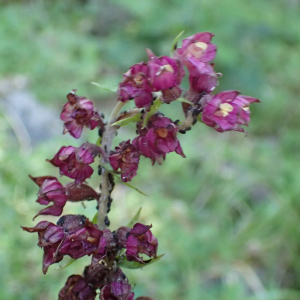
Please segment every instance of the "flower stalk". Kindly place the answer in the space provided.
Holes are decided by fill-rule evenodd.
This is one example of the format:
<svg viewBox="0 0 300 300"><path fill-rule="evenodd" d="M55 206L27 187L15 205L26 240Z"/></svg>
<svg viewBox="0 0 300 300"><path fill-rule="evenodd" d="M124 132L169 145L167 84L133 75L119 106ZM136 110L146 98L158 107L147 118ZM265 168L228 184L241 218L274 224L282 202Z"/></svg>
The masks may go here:
<svg viewBox="0 0 300 300"><path fill-rule="evenodd" d="M107 215L109 198L112 192L111 185L109 181L108 171L103 168L102 169L101 192L101 196L98 203L98 209L97 224L99 229L103 230L108 226ZM116 120L122 109L128 102L118 102L114 108L112 112L103 134L101 146L105 153L107 157L110 155L113 140L115 136L119 126L111 126ZM103 156L101 158L101 164L108 163L107 159Z"/></svg>
<svg viewBox="0 0 300 300"><path fill-rule="evenodd" d="M249 107L253 102L261 102L255 98L241 95L236 90L224 91L213 96L213 91L218 84L220 73L216 73L212 61L216 54L216 45L210 42L214 35L208 32L203 32L184 39L181 48L175 48L173 43L174 55L157 57L150 49L146 50L149 60L134 65L124 74L117 91L117 102L106 125L103 121L104 116L96 111L91 100L76 95L76 90L72 90L67 96L68 102L64 105L60 116L64 124L64 133L68 133L78 140L86 127L92 130L98 128L100 136L96 144L86 142L77 148L73 146L62 146L52 159L46 161L59 169L59 173L74 181L63 185L53 176L30 177L39 187L37 203L48 206L36 214L34 218L46 215L60 217L56 224L44 220L32 227L22 227L25 232L38 233L38 244L43 250L43 271L45 275L51 265L59 262L66 256L76 259L86 256L91 256L90 264L85 267L81 275L71 275L59 293L59 300L98 300L133 300L135 296L131 286L121 268L137 269L158 261L163 255L157 255L158 241L151 231L152 225L137 224L139 212L127 226L121 226L112 232L109 228L110 223L107 215L111 207L115 174L121 174L120 179L125 184L142 193L128 183L137 173L141 156L146 157L153 165L157 162L161 166L169 153L174 152L185 158L178 136L191 130L198 121L221 133L230 130L244 132L243 126L248 126L251 114ZM85 215L61 215L68 202L91 201L98 201L98 211L91 222ZM171 105L175 101L181 101L185 120L181 122L172 120L159 111L160 107L165 104ZM120 126L131 125L136 124L136 136L131 142L127 137L112 151L113 140ZM100 194L85 182L95 173L92 165L97 157L101 157L98 172L101 177ZM188 69L190 88L181 96L183 90L180 85L185 74L184 66ZM133 99L136 108L122 112L123 107ZM149 297L139 297L134 300L153 299ZM150 258L144 261L144 254Z"/></svg>

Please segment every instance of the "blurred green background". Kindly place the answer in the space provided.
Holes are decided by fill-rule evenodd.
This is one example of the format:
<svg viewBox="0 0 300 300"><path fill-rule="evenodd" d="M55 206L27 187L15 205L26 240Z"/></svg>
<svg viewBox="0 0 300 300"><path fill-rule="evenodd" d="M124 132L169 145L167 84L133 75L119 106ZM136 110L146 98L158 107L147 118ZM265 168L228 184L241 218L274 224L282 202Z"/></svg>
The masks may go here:
<svg viewBox="0 0 300 300"><path fill-rule="evenodd" d="M98 110L108 115L115 103L114 94L104 93L89 82L117 84L130 65L146 59L144 48L150 48L158 55L168 55L172 40L181 30L185 30L184 37L203 31L215 32L214 42L218 47L215 70L224 74L216 91L235 89L262 100L262 104L252 105L252 118L247 137L240 133L232 132L220 134L202 124L196 124L192 131L178 137L187 157L183 159L175 154L169 154L163 165L152 167L148 160L142 158L137 177L131 182L150 196L145 197L119 183L113 193L114 200L110 217L112 230L127 223L142 205L141 222L153 225L153 231L159 241L159 254L165 253L165 257L157 263L138 271L125 270L137 296L148 295L157 300L223 300L260 299L285 300L300 299L300 140L299 136L300 122L300 0L112 0L16 1L0 1L0 212L0 299L37 300L57 300L57 294L70 274L79 274L91 258L84 258L62 270L56 270L57 265L51 266L46 276L41 271L42 250L36 246L38 236L21 231L20 225L33 227L42 217L33 222L32 218L42 207L35 203L37 188L26 175L59 175L44 159L52 157L62 145L78 145L86 140L97 141L97 131L85 132L80 142L61 135L62 129L59 113L66 100L65 96L72 88L78 88L78 93L93 100ZM92 218L95 213L95 203L88 202L84 211L82 204L67 204L64 213L83 213ZM165 108L165 114L183 119L179 102ZM134 136L134 126L128 126L119 133L115 143ZM95 174L89 183L97 186L100 178ZM57 218L48 217L51 221L56 222Z"/></svg>

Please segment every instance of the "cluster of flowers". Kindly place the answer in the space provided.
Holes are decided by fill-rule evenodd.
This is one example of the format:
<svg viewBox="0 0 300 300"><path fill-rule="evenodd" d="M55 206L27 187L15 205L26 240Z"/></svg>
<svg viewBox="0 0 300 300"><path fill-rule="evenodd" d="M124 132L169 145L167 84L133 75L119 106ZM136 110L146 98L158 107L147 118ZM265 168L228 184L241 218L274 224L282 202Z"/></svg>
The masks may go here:
<svg viewBox="0 0 300 300"><path fill-rule="evenodd" d="M44 205L52 204L39 212L35 217L42 215L60 216L67 201L75 202L95 199L98 203L98 223L103 225L97 226L84 216L78 215L66 215L61 217L56 225L47 221L41 221L34 227L22 227L29 232L37 232L39 237L38 245L44 249L43 272L46 273L50 265L60 262L66 254L75 260L85 255L92 256L90 265L86 267L82 275L73 275L69 277L64 287L59 294L59 300L91 300L96 298L96 290L100 290L100 300L134 300L134 295L126 277L120 268L122 260L134 261L142 265L146 262L138 255L142 253L152 258L156 257L158 242L149 229L152 227L137 223L132 228L122 227L112 232L107 228L109 221L106 215L110 211L111 195L114 185L112 173L120 177L123 182L129 181L136 175L141 155L151 160L152 164L161 164L168 153L173 152L185 157L177 137L178 133L186 133L199 120L219 132L230 131L245 131L240 125L247 125L250 120L249 105L259 99L241 95L238 91L231 90L222 92L215 95L211 94L218 84L219 73L215 73L212 61L216 54L216 47L211 41L213 34L205 32L196 34L184 40L181 48L173 49L173 57L163 56L158 58L150 49L146 51L149 58L147 63L143 62L133 65L124 75L117 92L118 108L132 99L137 107L128 112L122 112L118 117L114 111L112 120L107 123L103 121L104 115L98 113L89 99L75 95L77 90L72 90L67 96L68 101L64 106L60 116L64 123L64 133L69 132L76 140L80 137L85 126L92 130L98 128L103 141L100 146L86 142L79 147L63 146L49 162L54 166L59 168L60 174L75 180L63 186L54 176L30 177L39 187L37 203ZM184 122L173 121L165 116L156 109L156 102L169 104L180 98L183 91L180 85L185 74L184 66L189 74L189 89L183 93L182 105L185 118ZM128 122L128 119L136 123L137 135L132 142L125 140L111 152L111 142L122 120ZM92 176L94 169L89 165L94 162L96 157L101 157L101 164L110 164L113 170L99 166L99 175L104 171L106 175L102 174L102 182L106 183L104 188L98 193L84 182ZM135 300L152 299L145 297L140 297ZM103 215L105 222L99 222Z"/></svg>
<svg viewBox="0 0 300 300"><path fill-rule="evenodd" d="M183 157L185 157L177 137L177 132L184 133L200 119L198 114L202 113L202 122L220 132L232 130L245 132L241 125L247 125L250 120L249 104L260 101L255 98L241 95L238 91L228 90L212 96L211 92L217 87L219 74L214 71L214 64L210 62L216 57L216 46L211 41L213 34L206 32L196 34L184 40L181 48L176 49L173 58L166 56L156 57L151 50L147 49L149 59L148 63L142 62L132 66L124 75L123 81L119 84L118 95L118 100L122 102L134 99L136 107L149 111L155 97L159 97L163 103L169 103L180 98L182 91L180 84L185 74L184 65L189 73L189 90L185 92L183 96L189 103L184 103L183 108L187 119L186 126L181 126L161 114L157 113L150 118L146 126L142 127L142 122L137 123L137 136L130 145L130 141L124 142L113 153L109 159L114 170L122 169L122 180L127 181L136 175L140 155L150 158L153 164L157 161L160 165L167 154L174 151Z"/></svg>
<svg viewBox="0 0 300 300"><path fill-rule="evenodd" d="M117 264L125 260L137 262L142 265L146 263L139 254L145 254L152 258L156 258L158 244L157 240L150 231L151 226L136 223L133 228L121 227L117 230L112 232L108 229L101 230L87 218L82 215L64 215L58 221L56 225L47 221L42 221L33 227L21 227L28 232L37 232L39 237L38 246L44 249L43 262L43 273L46 274L50 265L60 262L66 256L77 259L87 255L92 257L90 265L85 268L83 275L71 275L59 294L59 300L69 300L73 299L88 300L96 299L98 289L102 300L134 300L134 294L125 275ZM37 202L42 205L53 204L40 211L34 218L40 215L47 215L60 216L67 201L76 202L87 200L100 200L100 195L91 187L84 183L94 172L91 166L97 156L102 156L103 160L108 160L106 153L97 145L86 142L79 147L66 146L61 147L51 160L46 160L54 166L59 168L60 174L75 180L63 186L55 176L29 177L40 187ZM65 121L64 132L69 132L74 138L79 138L84 126L94 129L99 126L99 131L105 131L105 124L99 114L94 110L92 102L83 97L78 97L74 90L66 96L69 102L65 104L60 118ZM140 297L136 299L142 300L151 298Z"/></svg>
<svg viewBox="0 0 300 300"><path fill-rule="evenodd" d="M80 295L78 299L95 299L96 293L96 289L100 289L101 296L100 299L116 299L133 300L134 295L131 291L131 286L129 285L126 277L122 272L120 268L116 266L116 262L122 261L125 257L129 261L135 261L144 264L143 258L138 255L143 253L151 257L155 258L157 253L157 240L150 231L151 226L147 226L139 223L135 224L132 229L127 227L121 227L112 233L109 229L99 230L98 226L89 221L84 215L65 215L59 219L56 225L47 221L41 221L34 227L23 227L23 229L29 232L37 232L39 237L38 245L44 249L43 264L43 272L45 275L50 265L61 261L66 254L75 260L86 255L92 255L91 264L87 267L83 277L79 275L72 275L67 281L65 286L61 291L59 295L61 300L70 299L75 299L73 295ZM126 249L125 253L121 249Z"/></svg>

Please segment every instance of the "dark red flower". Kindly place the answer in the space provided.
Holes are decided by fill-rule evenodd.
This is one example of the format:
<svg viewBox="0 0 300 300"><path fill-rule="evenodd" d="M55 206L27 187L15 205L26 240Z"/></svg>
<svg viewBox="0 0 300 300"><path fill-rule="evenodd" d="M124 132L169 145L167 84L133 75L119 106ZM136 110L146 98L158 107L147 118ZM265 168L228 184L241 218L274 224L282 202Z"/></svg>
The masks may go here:
<svg viewBox="0 0 300 300"><path fill-rule="evenodd" d="M113 282L109 285L105 285L101 290L100 295L100 299L103 300L134 300L134 294L131 290L131 285L126 283L122 281L118 282Z"/></svg>
<svg viewBox="0 0 300 300"><path fill-rule="evenodd" d="M118 101L125 102L132 99L136 99L135 100L136 107L141 108L141 107L150 106L152 101L152 90L148 83L148 66L143 62L141 62L132 66L123 76L123 81L119 84L118 95Z"/></svg>
<svg viewBox="0 0 300 300"><path fill-rule="evenodd" d="M99 242L98 248L96 252L93 254L92 261L92 266L99 264L99 261L104 259L108 254L108 258L110 259L114 259L115 252L117 245L117 241L115 238L113 233L108 229L103 229L103 234Z"/></svg>
<svg viewBox="0 0 300 300"><path fill-rule="evenodd" d="M189 77L190 87L189 91L191 92L198 93L211 93L215 88L218 84L218 78L220 75L215 72L212 65L211 64L199 62L199 68L192 68Z"/></svg>
<svg viewBox="0 0 300 300"><path fill-rule="evenodd" d="M35 227L22 227L24 231L33 232L38 232L39 238L38 246L44 248L43 267L43 273L46 273L50 265L58 262L62 260L64 255L67 255L75 259L79 258L85 255L90 255L96 252L99 247L99 243L103 233L97 226L89 221L85 216L79 215L65 215L58 220L57 225L46 221L39 222Z"/></svg>
<svg viewBox="0 0 300 300"><path fill-rule="evenodd" d="M93 174L93 169L88 165L94 162L94 157L102 153L102 149L94 144L86 143L78 148L71 146L63 146L54 157L52 160L47 160L53 165L59 168L61 174L73 179L75 179L76 184L79 184L83 182Z"/></svg>
<svg viewBox="0 0 300 300"><path fill-rule="evenodd" d="M115 234L117 241L118 246L121 248L126 248L126 246L127 238L130 232L131 228L123 226L124 227L121 227L117 230L116 230Z"/></svg>
<svg viewBox="0 0 300 300"><path fill-rule="evenodd" d="M229 90L224 92L219 93L213 97L212 97L204 103L204 107L202 117L202 121L207 125L214 128L217 132L222 132L231 130L244 132L245 130L239 126L244 125L248 126L248 122L250 121L250 114L249 105L254 102L261 102L257 99L252 97L240 95L238 91Z"/></svg>
<svg viewBox="0 0 300 300"><path fill-rule="evenodd" d="M151 159L153 164L157 161L160 165L162 163L162 159L165 159L166 154L174 151L183 157L185 157L179 142L177 138L177 132L178 130L175 124L168 118L164 117L160 114L154 114L149 120L147 124L146 128L140 129L139 130L140 135L134 139L132 143L139 152L141 154Z"/></svg>
<svg viewBox="0 0 300 300"><path fill-rule="evenodd" d="M143 259L139 255L139 253L143 253L151 257L156 257L158 244L157 240L149 229L153 226L148 226L138 223L137 222L131 230L126 242L126 255L128 261L135 261L143 263Z"/></svg>
<svg viewBox="0 0 300 300"><path fill-rule="evenodd" d="M167 56L157 57L154 54L151 50L147 49L147 53L149 57L148 67L149 71L149 80L150 84L154 91L162 91L165 95L164 99L168 102L175 100L180 96L181 90L179 86L181 82L184 75L184 71L181 64L179 60L174 59ZM170 92L174 89L173 93Z"/></svg>
<svg viewBox="0 0 300 300"><path fill-rule="evenodd" d="M72 90L67 96L68 102L64 106L62 111L60 117L64 122L64 133L68 132L74 137L78 139L81 135L84 126L85 126L92 130L99 125L104 125L98 113L94 109L92 101L91 101L84 97L80 97L75 94L76 90Z"/></svg>
<svg viewBox="0 0 300 300"><path fill-rule="evenodd" d="M113 169L116 171L120 168L122 173L121 174L121 178L123 182L126 182L131 180L136 174L137 168L138 170L139 158L139 154L135 147L131 144L130 145L130 140L128 140L120 143L115 149L115 151L112 151L109 158L110 163Z"/></svg>
<svg viewBox="0 0 300 300"><path fill-rule="evenodd" d="M97 294L95 288L94 288L80 275L71 275L66 282L64 287L60 290L59 295L59 300L94 300Z"/></svg>
<svg viewBox="0 0 300 300"><path fill-rule="evenodd" d="M98 199L99 197L96 191L87 185L83 184L79 187L73 182L63 186L61 184L56 177L49 176L35 177L29 176L34 182L40 186L40 189L38 193L38 199L35 201L43 205L48 205L51 201L54 204L40 211L34 218L34 219L39 215L51 215L56 216L60 216L66 203L66 201L76 202L86 200Z"/></svg>

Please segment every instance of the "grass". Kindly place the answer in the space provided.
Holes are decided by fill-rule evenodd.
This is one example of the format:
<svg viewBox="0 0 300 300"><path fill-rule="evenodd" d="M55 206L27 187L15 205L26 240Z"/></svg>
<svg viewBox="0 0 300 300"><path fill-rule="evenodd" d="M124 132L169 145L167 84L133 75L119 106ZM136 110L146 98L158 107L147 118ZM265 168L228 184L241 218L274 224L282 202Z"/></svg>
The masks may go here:
<svg viewBox="0 0 300 300"><path fill-rule="evenodd" d="M158 263L139 271L125 270L131 282L136 284L134 291L138 295L149 295L156 299L250 300L255 299L290 300L300 298L299 232L300 155L299 120L300 34L298 29L299 3L295 1L195 1L128 1L53 1L12 1L0 5L0 78L4 79L19 75L26 76L30 81L28 88L44 105L60 110L67 92L73 88L79 88L79 94L89 96L101 110L108 111L115 101L109 93L103 94L89 83L93 81L111 84L120 81L121 75L132 64L145 59L144 47L152 48L156 54L168 54L172 40L182 29L186 30L185 36L200 31L213 31L216 35L214 42L219 46L215 69L223 73L218 90L235 89L261 99L263 104L253 106L253 115L248 136L238 133L219 134L201 124L196 124L195 129L179 138L187 158L183 159L175 154L169 154L163 165L151 167L149 160L142 159L138 173L132 184L150 196L145 197L119 183L114 191L110 229L127 223L142 205L141 222L153 225L153 231L159 241L159 254L166 253ZM67 276L75 273L80 274L84 265L88 264L89 258L83 259L62 270L56 270L53 265L45 277L41 271L42 251L36 245L36 236L22 232L20 225L33 226L31 218L41 208L35 202L36 188L26 175L58 174L44 160L51 158L60 146L71 141L58 135L33 148L32 153L22 154L3 110L0 119L0 196L1 200L0 293L0 299L55 299ZM82 205L70 203L64 213L82 213ZM91 219L95 212L95 203L88 203L85 213ZM126 136L134 136L134 127L129 126L121 131ZM167 115L177 115L181 105L176 103L174 111L167 107ZM96 141L96 131L84 136ZM97 186L99 181L96 175L90 182ZM123 139L119 133L116 143Z"/></svg>

